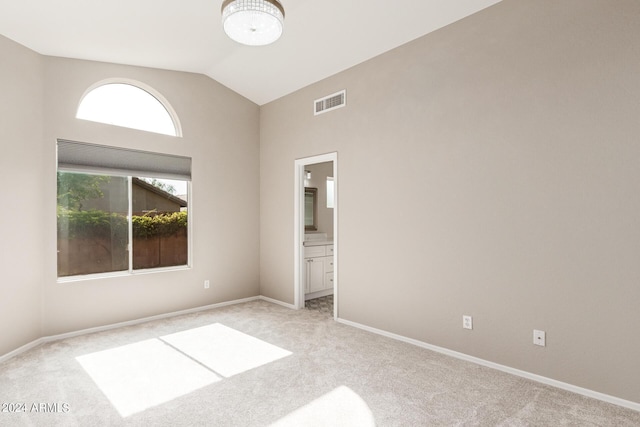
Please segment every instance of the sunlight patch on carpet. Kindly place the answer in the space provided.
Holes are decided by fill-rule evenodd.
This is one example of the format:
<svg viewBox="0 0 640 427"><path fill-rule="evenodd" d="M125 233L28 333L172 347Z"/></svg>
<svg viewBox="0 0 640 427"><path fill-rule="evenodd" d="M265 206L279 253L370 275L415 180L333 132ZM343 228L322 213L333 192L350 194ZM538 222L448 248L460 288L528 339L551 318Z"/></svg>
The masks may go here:
<svg viewBox="0 0 640 427"><path fill-rule="evenodd" d="M164 336L160 338L185 354L209 368L216 373L226 378L267 364L293 354L288 351L276 346L218 323Z"/></svg>
<svg viewBox="0 0 640 427"><path fill-rule="evenodd" d="M364 400L356 393L346 386L341 386L287 415L271 425L270 427L297 427L301 426L310 427L338 426L359 427L375 427L376 423L373 415L370 409Z"/></svg>
<svg viewBox="0 0 640 427"><path fill-rule="evenodd" d="M106 396L123 418L182 396L221 380L219 376L157 339L150 339L144 341L77 357L76 359Z"/></svg>

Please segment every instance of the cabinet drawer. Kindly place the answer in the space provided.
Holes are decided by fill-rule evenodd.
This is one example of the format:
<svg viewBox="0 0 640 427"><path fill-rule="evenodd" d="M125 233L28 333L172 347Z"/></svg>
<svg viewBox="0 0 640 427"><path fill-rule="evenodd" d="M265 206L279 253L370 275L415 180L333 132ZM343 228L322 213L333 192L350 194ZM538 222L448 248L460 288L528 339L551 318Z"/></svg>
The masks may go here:
<svg viewBox="0 0 640 427"><path fill-rule="evenodd" d="M304 257L307 258L318 257L322 257L326 255L325 246L307 246L309 247L304 247Z"/></svg>
<svg viewBox="0 0 640 427"><path fill-rule="evenodd" d="M334 272L334 259L332 256L329 256L325 257L325 272Z"/></svg>
<svg viewBox="0 0 640 427"><path fill-rule="evenodd" d="M326 272L325 275L324 288L327 289L333 289L334 285L334 273L332 272Z"/></svg>
<svg viewBox="0 0 640 427"><path fill-rule="evenodd" d="M327 245L326 248L326 255L329 256L333 256L334 254L334 245Z"/></svg>

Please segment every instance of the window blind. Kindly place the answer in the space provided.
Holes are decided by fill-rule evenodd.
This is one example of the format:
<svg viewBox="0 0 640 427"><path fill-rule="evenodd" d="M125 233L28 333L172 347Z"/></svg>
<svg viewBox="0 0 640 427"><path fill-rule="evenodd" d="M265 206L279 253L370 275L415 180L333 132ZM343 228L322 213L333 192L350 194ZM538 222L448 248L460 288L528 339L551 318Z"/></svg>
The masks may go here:
<svg viewBox="0 0 640 427"><path fill-rule="evenodd" d="M58 169L64 171L73 171L103 173L114 175L137 176L185 180L191 180L191 167L192 159L187 157L115 147L58 139L57 143Z"/></svg>

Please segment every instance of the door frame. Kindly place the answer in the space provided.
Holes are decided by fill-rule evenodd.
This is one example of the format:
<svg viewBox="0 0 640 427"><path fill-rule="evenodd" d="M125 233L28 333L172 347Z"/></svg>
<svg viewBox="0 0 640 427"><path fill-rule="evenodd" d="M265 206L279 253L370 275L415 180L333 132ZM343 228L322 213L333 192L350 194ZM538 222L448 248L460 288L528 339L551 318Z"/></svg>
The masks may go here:
<svg viewBox="0 0 640 427"><path fill-rule="evenodd" d="M294 305L296 309L301 309L305 307L304 276L305 271L304 262L304 248L303 241L305 232L304 227L304 190L305 166L333 161L334 195L333 222L334 254L334 319L338 318L339 253L338 237L338 209L339 205L338 154L336 151L331 153L296 159L294 173L295 180L294 191Z"/></svg>

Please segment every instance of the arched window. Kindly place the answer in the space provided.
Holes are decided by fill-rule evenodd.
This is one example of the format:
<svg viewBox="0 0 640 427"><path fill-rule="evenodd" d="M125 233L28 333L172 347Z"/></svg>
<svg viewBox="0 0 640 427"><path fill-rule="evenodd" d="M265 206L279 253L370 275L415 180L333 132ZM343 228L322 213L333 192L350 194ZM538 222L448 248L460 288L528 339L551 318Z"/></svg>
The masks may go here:
<svg viewBox="0 0 640 427"><path fill-rule="evenodd" d="M151 88L145 87L141 83L115 82L99 82L88 90L81 100L76 116L77 118L87 120L162 134L174 136L181 136L181 129L177 116L166 100Z"/></svg>

